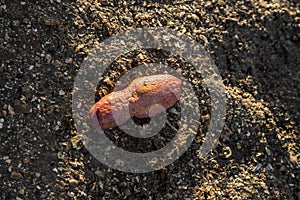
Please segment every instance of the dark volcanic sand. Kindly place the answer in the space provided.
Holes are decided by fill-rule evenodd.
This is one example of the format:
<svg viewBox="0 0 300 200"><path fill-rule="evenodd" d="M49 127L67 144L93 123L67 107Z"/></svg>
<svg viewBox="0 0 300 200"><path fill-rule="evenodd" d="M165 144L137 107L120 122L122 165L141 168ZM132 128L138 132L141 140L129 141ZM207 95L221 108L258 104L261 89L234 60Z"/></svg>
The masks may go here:
<svg viewBox="0 0 300 200"><path fill-rule="evenodd" d="M8 1L0 0L0 81L1 85L0 100L0 199L296 199L300 199L300 144L299 140L300 102L300 5L297 1L229 1L173 1L118 1L93 0L63 1L59 0L43 1L14 0ZM201 137L200 133L188 151L172 164L161 170L144 174L130 174L110 169L92 157L79 139L72 118L71 102L73 85L78 69L92 47L114 34L133 28L147 26L154 27L161 26L175 29L184 33L203 45L218 67L228 94L226 124L221 135L219 143L206 158L197 158L197 151ZM97 89L107 91L113 90L108 83L104 83ZM142 62L135 53L131 57L136 63ZM119 132L114 129L106 133L112 137ZM140 149L139 144L129 141L133 145ZM189 72L188 67L182 71Z"/></svg>

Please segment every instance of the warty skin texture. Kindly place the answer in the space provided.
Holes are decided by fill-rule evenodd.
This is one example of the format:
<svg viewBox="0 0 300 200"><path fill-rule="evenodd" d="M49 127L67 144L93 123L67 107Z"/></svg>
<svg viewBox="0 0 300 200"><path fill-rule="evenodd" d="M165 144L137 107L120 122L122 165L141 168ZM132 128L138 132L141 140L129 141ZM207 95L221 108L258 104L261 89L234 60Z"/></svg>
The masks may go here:
<svg viewBox="0 0 300 200"><path fill-rule="evenodd" d="M144 118L151 117L173 106L180 98L182 82L178 77L167 74L147 76L138 78L132 81L129 86L122 90L115 91L105 96L92 106L88 114L89 121L96 127L104 129L112 128L125 122L132 117ZM161 106L154 106L158 104Z"/></svg>

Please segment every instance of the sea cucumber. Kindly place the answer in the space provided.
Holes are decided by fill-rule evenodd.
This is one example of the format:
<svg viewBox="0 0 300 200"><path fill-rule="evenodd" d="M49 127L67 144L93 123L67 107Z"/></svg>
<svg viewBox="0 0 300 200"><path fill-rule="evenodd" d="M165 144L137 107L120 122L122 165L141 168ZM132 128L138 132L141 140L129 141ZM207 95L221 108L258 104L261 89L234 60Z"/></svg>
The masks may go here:
<svg viewBox="0 0 300 200"><path fill-rule="evenodd" d="M133 80L125 89L113 92L105 96L92 106L88 114L88 118L96 127L100 127L103 129L108 129L120 125L128 120L132 117L144 118L151 117L163 111L160 107L152 107L157 104L158 104L165 109L172 107L180 98L182 81L177 77L167 74L162 74L160 75L145 76ZM114 117L118 117L117 121Z"/></svg>

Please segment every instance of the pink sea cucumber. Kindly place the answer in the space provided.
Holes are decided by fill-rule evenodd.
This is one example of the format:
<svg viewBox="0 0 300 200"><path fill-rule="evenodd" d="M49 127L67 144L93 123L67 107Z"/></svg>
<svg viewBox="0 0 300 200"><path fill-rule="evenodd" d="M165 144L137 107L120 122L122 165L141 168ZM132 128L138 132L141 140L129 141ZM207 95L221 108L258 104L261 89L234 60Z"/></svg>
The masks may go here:
<svg viewBox="0 0 300 200"><path fill-rule="evenodd" d="M104 129L112 128L125 122L134 116L140 118L144 118L151 117L163 111L162 109L152 109L154 105L158 104L165 109L172 107L180 98L182 81L177 77L167 74L147 76L138 78L132 81L129 86L122 90L113 92L105 96L92 106L88 114L88 119L98 127L97 125L99 125ZM115 121L115 117L119 118Z"/></svg>

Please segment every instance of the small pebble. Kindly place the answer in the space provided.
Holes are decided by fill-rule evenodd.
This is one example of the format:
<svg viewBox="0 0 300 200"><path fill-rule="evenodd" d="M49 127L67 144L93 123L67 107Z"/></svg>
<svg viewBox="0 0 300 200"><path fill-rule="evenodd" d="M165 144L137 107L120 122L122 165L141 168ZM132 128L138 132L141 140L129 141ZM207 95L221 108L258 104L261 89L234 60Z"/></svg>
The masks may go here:
<svg viewBox="0 0 300 200"><path fill-rule="evenodd" d="M61 96L65 95L65 93L62 89L61 91L60 89L59 94Z"/></svg>
<svg viewBox="0 0 300 200"><path fill-rule="evenodd" d="M3 156L2 159L5 160L9 159L9 156Z"/></svg>
<svg viewBox="0 0 300 200"><path fill-rule="evenodd" d="M75 196L74 192L68 192L67 195L72 198L73 197Z"/></svg>
<svg viewBox="0 0 300 200"><path fill-rule="evenodd" d="M14 115L15 113L14 108L10 105L8 105L8 110L9 114Z"/></svg>
<svg viewBox="0 0 300 200"><path fill-rule="evenodd" d="M124 166L124 161L120 159L118 159L114 162L119 166Z"/></svg>
<svg viewBox="0 0 300 200"><path fill-rule="evenodd" d="M0 7L4 10L6 10L7 6L5 5L1 5Z"/></svg>
<svg viewBox="0 0 300 200"><path fill-rule="evenodd" d="M72 63L73 59L72 58L68 58L64 61L68 64Z"/></svg>
<svg viewBox="0 0 300 200"><path fill-rule="evenodd" d="M52 59L52 58L51 54L46 54L45 56L47 63L50 63Z"/></svg>
<svg viewBox="0 0 300 200"><path fill-rule="evenodd" d="M10 177L15 180L19 180L23 177L21 173L13 171L12 173L11 171L11 176Z"/></svg>
<svg viewBox="0 0 300 200"><path fill-rule="evenodd" d="M36 178L38 178L42 175L41 174L40 172L36 172L35 175Z"/></svg>
<svg viewBox="0 0 300 200"><path fill-rule="evenodd" d="M70 179L69 182L71 185L76 185L80 182L78 180L74 179Z"/></svg>
<svg viewBox="0 0 300 200"><path fill-rule="evenodd" d="M60 129L58 125L55 125L54 130L57 131Z"/></svg>

